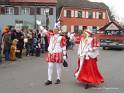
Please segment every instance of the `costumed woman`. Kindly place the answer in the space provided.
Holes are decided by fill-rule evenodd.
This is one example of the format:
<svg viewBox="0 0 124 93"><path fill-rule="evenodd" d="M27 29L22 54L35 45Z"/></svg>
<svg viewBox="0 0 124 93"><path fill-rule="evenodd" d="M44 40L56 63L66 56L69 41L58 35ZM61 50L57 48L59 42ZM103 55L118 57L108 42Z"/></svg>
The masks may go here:
<svg viewBox="0 0 124 93"><path fill-rule="evenodd" d="M95 40L97 39L90 36L91 35L91 31L87 30L84 30L82 34L82 38L79 45L78 52L78 67L75 72L74 74L77 80L81 82L86 84L85 87L85 89L87 89L92 85L96 85L100 84L104 82L104 80L98 69L97 64L97 58L99 54L98 48L99 46L98 40Z"/></svg>

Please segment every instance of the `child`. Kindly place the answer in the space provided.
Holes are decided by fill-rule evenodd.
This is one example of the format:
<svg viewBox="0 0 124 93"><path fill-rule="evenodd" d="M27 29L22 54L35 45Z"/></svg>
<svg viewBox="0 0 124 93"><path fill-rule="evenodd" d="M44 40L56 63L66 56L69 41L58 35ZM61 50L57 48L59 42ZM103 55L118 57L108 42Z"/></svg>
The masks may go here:
<svg viewBox="0 0 124 93"><path fill-rule="evenodd" d="M17 41L18 40L14 39L11 46L10 51L10 59L11 63L13 63L11 62L16 60L16 47Z"/></svg>

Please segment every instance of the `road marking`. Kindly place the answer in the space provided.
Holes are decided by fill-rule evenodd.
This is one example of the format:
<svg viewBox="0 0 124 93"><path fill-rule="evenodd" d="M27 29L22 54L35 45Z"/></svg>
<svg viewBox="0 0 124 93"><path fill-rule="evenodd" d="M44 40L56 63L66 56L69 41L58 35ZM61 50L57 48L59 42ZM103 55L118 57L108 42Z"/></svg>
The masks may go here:
<svg viewBox="0 0 124 93"><path fill-rule="evenodd" d="M93 88L91 89L95 89L102 90L100 89L109 90L119 90L119 88L113 87L101 87L97 88Z"/></svg>

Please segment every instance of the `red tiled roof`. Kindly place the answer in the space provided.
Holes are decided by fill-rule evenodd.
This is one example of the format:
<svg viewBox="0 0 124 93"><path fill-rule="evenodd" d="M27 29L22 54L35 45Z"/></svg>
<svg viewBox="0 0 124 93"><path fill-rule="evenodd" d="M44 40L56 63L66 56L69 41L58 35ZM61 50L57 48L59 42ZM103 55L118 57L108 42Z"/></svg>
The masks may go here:
<svg viewBox="0 0 124 93"><path fill-rule="evenodd" d="M57 0L9 0L9 2L18 3L26 2L29 3L27 2L32 3L34 2L39 3L57 3Z"/></svg>

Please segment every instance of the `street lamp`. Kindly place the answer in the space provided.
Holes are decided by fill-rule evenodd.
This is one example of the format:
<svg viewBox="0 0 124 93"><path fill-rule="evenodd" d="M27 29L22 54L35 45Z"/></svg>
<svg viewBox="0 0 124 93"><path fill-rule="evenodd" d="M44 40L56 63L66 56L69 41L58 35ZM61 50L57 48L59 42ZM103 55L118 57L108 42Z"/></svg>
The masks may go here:
<svg viewBox="0 0 124 93"><path fill-rule="evenodd" d="M48 31L49 27L49 7L46 7L45 9L46 21L46 28Z"/></svg>

